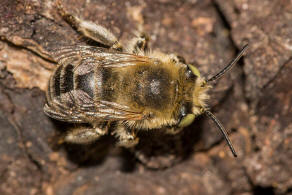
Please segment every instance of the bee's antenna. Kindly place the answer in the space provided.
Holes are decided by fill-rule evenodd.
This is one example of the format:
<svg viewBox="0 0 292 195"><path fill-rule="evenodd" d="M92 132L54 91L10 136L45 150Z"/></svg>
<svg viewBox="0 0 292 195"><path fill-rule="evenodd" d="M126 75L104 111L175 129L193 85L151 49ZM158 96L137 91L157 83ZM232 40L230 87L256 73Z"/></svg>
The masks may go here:
<svg viewBox="0 0 292 195"><path fill-rule="evenodd" d="M225 139L226 140L229 147L234 157L237 157L237 153L236 153L230 140L226 131L221 123L210 111L206 110L205 111L204 113L213 120L222 133Z"/></svg>
<svg viewBox="0 0 292 195"><path fill-rule="evenodd" d="M247 49L248 48L248 44L246 44L234 59L219 72L215 75L206 81L207 83L210 82L214 81L220 78L221 77L231 69L238 61L243 55L244 53Z"/></svg>

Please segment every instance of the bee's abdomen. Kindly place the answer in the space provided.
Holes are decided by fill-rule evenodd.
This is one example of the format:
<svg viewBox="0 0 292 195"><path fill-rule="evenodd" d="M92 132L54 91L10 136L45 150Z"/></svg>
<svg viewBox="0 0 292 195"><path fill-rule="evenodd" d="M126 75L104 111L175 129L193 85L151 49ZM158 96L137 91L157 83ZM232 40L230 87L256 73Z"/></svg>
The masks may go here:
<svg viewBox="0 0 292 195"><path fill-rule="evenodd" d="M74 98L77 90L78 94L82 93L89 97L93 98L94 94L94 74L93 70L82 74L77 74L79 73L74 72L74 67L71 63L66 65L59 65L56 69L52 76L51 75L50 82L48 88L48 100L56 100L65 105L69 106L73 106L74 99L72 99L72 97Z"/></svg>
<svg viewBox="0 0 292 195"><path fill-rule="evenodd" d="M61 93L66 93L72 91L74 88L74 84L73 65L69 64L66 66L64 66L61 72L60 79L61 83L60 81L59 87L57 84L56 88L57 87L61 88L59 89Z"/></svg>
<svg viewBox="0 0 292 195"><path fill-rule="evenodd" d="M51 98L52 100L55 97L59 97L60 95L61 89L60 91L61 84L60 86L61 80L61 75L62 67L64 66L58 66L53 75L51 76L50 81L48 88L48 91L49 95Z"/></svg>
<svg viewBox="0 0 292 195"><path fill-rule="evenodd" d="M80 90L84 92L91 98L95 97L94 96L94 72L92 71L85 74L79 75L75 75L74 82L74 89L76 90Z"/></svg>

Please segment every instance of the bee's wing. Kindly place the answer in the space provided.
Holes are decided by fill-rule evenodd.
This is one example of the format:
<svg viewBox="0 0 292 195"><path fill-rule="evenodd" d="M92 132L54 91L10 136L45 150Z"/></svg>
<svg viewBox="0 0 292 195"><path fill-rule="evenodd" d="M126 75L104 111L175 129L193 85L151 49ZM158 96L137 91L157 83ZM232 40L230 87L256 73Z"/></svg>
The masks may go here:
<svg viewBox="0 0 292 195"><path fill-rule="evenodd" d="M140 120L144 118L144 116L142 112L132 111L129 107L112 102L104 101L98 101L97 103L93 104L92 103L79 105L80 111L90 117L97 118L108 121L131 120Z"/></svg>
<svg viewBox="0 0 292 195"><path fill-rule="evenodd" d="M74 66L79 66L84 62L90 69L93 66L98 66L107 67L111 68L116 67L135 66L139 64L153 63L152 59L145 56L140 56L132 54L119 52L110 50L106 48L89 46L79 45L75 45L73 46L67 46L60 49L53 53L53 57L58 63L64 65L71 64Z"/></svg>
<svg viewBox="0 0 292 195"><path fill-rule="evenodd" d="M62 48L54 53L54 57L58 63L64 66L70 64L74 66L74 73L83 74L93 71L96 66L112 68L122 67L129 66L135 66L139 64L143 64L152 63L151 59L147 57L113 51L111 51L105 48L98 47L86 46L76 45L78 46L69 46ZM101 100L97 101L81 90L74 90L68 93L74 106L74 107L70 113L61 113L67 116L62 116L63 119L66 118L66 121L84 121L85 118L92 117L97 119L113 121L120 120L140 120L144 118L143 112L135 111L131 110L128 106L118 104L114 102L103 101Z"/></svg>
<svg viewBox="0 0 292 195"><path fill-rule="evenodd" d="M140 120L145 117L142 112L135 111L131 110L128 106L121 105L113 102L103 101L95 101L86 93L81 90L73 90L73 91L66 93L67 98L70 98L71 109L68 109L68 107L58 102L53 103L53 108L47 104L45 105L44 110L46 114L55 119L67 122L80 123L88 122L88 119L92 121L93 120L117 121L124 120Z"/></svg>

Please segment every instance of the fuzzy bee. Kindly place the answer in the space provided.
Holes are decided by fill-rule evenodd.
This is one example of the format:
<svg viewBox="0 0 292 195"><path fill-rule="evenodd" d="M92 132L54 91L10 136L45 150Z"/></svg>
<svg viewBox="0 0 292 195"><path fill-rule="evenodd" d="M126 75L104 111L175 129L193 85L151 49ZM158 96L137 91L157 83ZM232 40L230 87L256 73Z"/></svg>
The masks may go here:
<svg viewBox="0 0 292 195"><path fill-rule="evenodd" d="M232 152L236 156L235 152L222 125L208 109L206 102L209 98L207 93L211 86L211 82L219 78L230 69L240 59L247 47L246 45L234 60L216 75L207 80L200 76L199 70L195 66L186 63L182 58L172 54L167 54L155 51L150 52L148 48L148 38L143 34L134 38L127 47L123 46L111 32L102 26L81 19L67 12L59 1L56 1L59 11L63 18L86 37L104 45L104 47L99 47L76 45L64 47L56 52L54 56L58 64L49 81L47 92L47 102L44 107L44 111L48 116L61 121L83 124L67 133L64 140L73 143L89 143L108 133L116 136L118 145L126 147L133 147L138 143L137 132L145 130L165 129L166 133L174 134L191 124L198 115L205 114L211 118L222 132Z"/></svg>

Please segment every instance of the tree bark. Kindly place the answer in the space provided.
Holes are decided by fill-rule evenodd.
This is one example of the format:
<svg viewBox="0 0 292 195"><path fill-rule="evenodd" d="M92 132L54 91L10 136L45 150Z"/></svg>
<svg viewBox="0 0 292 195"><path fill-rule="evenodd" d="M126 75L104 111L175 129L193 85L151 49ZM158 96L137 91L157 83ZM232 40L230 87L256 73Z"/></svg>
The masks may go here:
<svg viewBox="0 0 292 195"><path fill-rule="evenodd" d="M80 35L57 14L55 2L50 0L0 0L0 176L0 194L165 194L290 194L292 188L292 95L290 74L292 74L292 22L292 1L264 0L233 1L229 0L208 0L204 1L186 0L130 0L126 1L102 0L92 1L62 0L64 7L72 13L84 19L89 20L107 27L125 44L136 31L142 29L151 37L151 48L168 53L176 53L184 57L188 62L196 65L204 77L208 78L216 73L230 61L246 42L249 42L249 49L247 53L234 69L217 82L212 89L210 105L214 114L222 121L240 157L234 159L217 128L211 121L202 116L177 136L164 135L163 130L153 133L140 133L140 143L134 150L141 153L148 164L140 163L130 151L114 147L113 137L106 136L92 145L81 145L59 144L58 137L67 129L75 125L58 122L47 117L43 112L47 82L56 65L50 54L65 45L82 43L93 44L84 39L80 39ZM152 169L148 167L162 167L164 169Z"/></svg>

